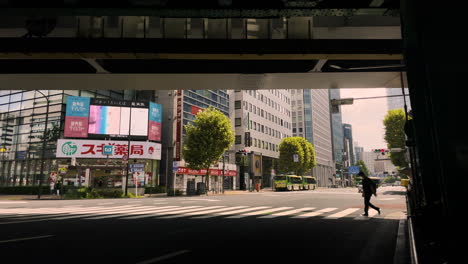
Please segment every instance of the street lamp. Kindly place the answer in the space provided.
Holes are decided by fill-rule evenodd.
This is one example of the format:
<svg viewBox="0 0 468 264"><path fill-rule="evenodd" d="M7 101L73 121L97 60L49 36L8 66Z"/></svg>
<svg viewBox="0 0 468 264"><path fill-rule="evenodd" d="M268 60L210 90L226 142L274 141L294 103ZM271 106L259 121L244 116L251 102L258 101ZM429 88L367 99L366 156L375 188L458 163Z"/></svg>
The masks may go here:
<svg viewBox="0 0 468 264"><path fill-rule="evenodd" d="M43 176L44 170L44 161L45 151L47 139L47 128L48 124L49 106L49 98L40 91L38 90L35 91L38 92L45 98L47 102L46 109L45 125L44 128L42 145L41 162L40 170L38 195L38 199L40 199L41 195L42 179L43 181L44 174Z"/></svg>

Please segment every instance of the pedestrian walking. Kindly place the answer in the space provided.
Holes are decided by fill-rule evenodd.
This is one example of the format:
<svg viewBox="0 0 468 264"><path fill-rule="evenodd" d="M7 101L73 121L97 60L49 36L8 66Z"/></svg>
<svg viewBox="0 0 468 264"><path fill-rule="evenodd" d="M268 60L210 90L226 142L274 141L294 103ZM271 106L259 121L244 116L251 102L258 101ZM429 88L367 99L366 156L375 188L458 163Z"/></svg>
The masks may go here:
<svg viewBox="0 0 468 264"><path fill-rule="evenodd" d="M53 180L49 180L50 190L50 194L52 195L54 191L55 186L55 182Z"/></svg>
<svg viewBox="0 0 468 264"><path fill-rule="evenodd" d="M58 195L60 195L61 183L62 182L58 181L57 182L55 186L57 196Z"/></svg>
<svg viewBox="0 0 468 264"><path fill-rule="evenodd" d="M369 208L370 207L377 211L380 216L380 208L375 206L370 202L372 195L377 196L377 191L376 193L377 188L376 184L364 173L360 171L358 175L362 177L362 184L363 192L362 196L364 197L364 212L363 216L368 216L368 212Z"/></svg>

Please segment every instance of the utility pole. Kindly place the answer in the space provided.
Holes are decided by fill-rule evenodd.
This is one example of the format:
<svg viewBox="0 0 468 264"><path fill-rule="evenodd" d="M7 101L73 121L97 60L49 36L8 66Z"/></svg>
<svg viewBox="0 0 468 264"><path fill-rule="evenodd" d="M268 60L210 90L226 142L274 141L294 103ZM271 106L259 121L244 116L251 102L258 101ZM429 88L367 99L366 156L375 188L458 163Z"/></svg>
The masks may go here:
<svg viewBox="0 0 468 264"><path fill-rule="evenodd" d="M40 170L38 195L37 199L41 198L42 183L44 176L44 165L45 151L47 139L48 116L49 114L49 98L42 93L41 91L37 90L35 91L38 92L45 98L47 103L46 107L44 132L43 133L42 149L41 158L41 163Z"/></svg>
<svg viewBox="0 0 468 264"><path fill-rule="evenodd" d="M131 144L130 140L131 132L131 126L132 108L132 102L130 102L129 121L129 126L127 148L128 156L126 170L125 195L126 197L128 193L128 186L129 170L129 166L131 150ZM137 193L136 196L138 195Z"/></svg>

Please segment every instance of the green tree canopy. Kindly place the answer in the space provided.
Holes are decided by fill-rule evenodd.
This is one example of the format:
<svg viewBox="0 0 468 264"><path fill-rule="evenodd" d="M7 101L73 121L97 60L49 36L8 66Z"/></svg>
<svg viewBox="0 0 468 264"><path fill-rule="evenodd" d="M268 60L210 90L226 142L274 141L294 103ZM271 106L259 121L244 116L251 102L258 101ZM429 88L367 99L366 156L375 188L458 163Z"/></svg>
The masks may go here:
<svg viewBox="0 0 468 264"><path fill-rule="evenodd" d="M387 143L387 148L399 148L404 149L406 148L405 143L406 139L404 131L404 126L406 121L405 116L403 109L397 109L393 110L389 110L383 121L385 128L385 134L384 138ZM390 155L391 160L394 165L400 167L408 167L408 161L406 160L405 151L400 152L392 152Z"/></svg>
<svg viewBox="0 0 468 264"><path fill-rule="evenodd" d="M198 113L193 123L184 126L186 133L182 153L184 159L188 168L197 170L204 169L208 170L206 176L209 176L209 169L212 164L220 159L223 154L234 143L234 133L232 129L231 122L229 118L219 111L211 107L210 107Z"/></svg>
<svg viewBox="0 0 468 264"><path fill-rule="evenodd" d="M369 172L367 167L363 160L358 160L355 164L355 166L359 166L360 167L360 171L364 172L367 176L369 176Z"/></svg>
<svg viewBox="0 0 468 264"><path fill-rule="evenodd" d="M279 146L280 157L279 158L279 170L284 173L285 172L293 172L298 175L302 175L309 170L313 168L316 164L315 151L311 143L301 137L289 137L282 140ZM294 162L294 154L298 155L298 162Z"/></svg>

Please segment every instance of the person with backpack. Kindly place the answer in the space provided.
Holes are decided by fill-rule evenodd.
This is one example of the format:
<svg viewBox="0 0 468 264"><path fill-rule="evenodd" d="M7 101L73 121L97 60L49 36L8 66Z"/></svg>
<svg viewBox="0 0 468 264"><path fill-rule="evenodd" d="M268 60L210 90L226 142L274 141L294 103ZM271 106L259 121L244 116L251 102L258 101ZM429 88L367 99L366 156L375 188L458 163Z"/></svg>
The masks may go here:
<svg viewBox="0 0 468 264"><path fill-rule="evenodd" d="M381 212L380 208L375 206L370 202L372 195L377 196L376 192L377 188L376 184L368 177L363 172L359 172L359 174L358 175L362 177L362 183L364 202L364 214L361 215L364 216L368 216L368 212L369 208L370 207L377 211L378 211L379 216Z"/></svg>

